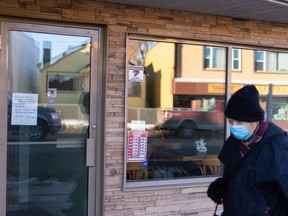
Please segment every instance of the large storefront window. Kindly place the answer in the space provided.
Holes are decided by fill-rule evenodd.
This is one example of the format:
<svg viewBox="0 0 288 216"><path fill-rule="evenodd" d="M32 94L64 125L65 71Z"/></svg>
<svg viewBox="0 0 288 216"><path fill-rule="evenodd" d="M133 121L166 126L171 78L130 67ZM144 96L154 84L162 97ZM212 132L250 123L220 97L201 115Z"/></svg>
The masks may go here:
<svg viewBox="0 0 288 216"><path fill-rule="evenodd" d="M127 173L126 178L127 182L181 179L217 176L220 175L220 162L217 157L224 140L224 117L223 113L225 105L224 97L226 66L226 47L209 47L211 54L211 66L218 67L217 71L206 68L207 61L207 47L203 45L184 44L165 42L156 42L140 40L129 40L128 58L128 96L127 129L126 167ZM131 94L132 85L139 87L139 95ZM138 52L134 52L136 44L138 44Z"/></svg>
<svg viewBox="0 0 288 216"><path fill-rule="evenodd" d="M287 131L288 127L288 118L287 114L288 106L288 74L284 73L275 74L267 71L286 71L285 59L287 54L282 51L253 48L234 47L227 45L191 42L187 43L160 41L153 41L129 38L128 43L127 80L127 135L125 153L126 170L125 185L139 184L154 185L173 180L183 180L178 182L200 182L220 175L222 170L217 156L227 136L224 117L225 99L246 84L255 84L259 92L262 107L267 113L269 119ZM266 73L258 73L260 68L265 69ZM231 87L226 90L226 86Z"/></svg>

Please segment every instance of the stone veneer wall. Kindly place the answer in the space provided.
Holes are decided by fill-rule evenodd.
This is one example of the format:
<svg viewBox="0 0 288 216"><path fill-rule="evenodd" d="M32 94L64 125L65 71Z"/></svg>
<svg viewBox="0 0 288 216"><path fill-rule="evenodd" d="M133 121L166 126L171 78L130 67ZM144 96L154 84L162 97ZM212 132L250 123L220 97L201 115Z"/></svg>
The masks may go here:
<svg viewBox="0 0 288 216"><path fill-rule="evenodd" d="M125 118L124 114L125 94L125 54L126 32L182 38L211 40L273 46L287 47L288 25L246 20L240 20L224 17L193 13L149 8L128 6L85 0L1 0L0 4L0 14L26 18L67 21L94 24L106 24L108 28L107 89L106 113L105 150L105 187L104 216L135 215L157 216L176 215L212 215L214 204L206 197L206 186L145 191L127 192L122 191L123 182L124 130ZM117 175L110 177L110 171L115 168Z"/></svg>

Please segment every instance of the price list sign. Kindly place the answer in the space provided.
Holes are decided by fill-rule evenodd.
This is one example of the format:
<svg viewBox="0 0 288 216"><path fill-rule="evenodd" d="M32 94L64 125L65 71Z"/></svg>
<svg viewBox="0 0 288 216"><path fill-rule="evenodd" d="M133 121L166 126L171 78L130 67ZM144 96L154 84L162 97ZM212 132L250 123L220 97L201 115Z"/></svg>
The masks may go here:
<svg viewBox="0 0 288 216"><path fill-rule="evenodd" d="M141 162L146 160L147 142L148 133L145 131L141 131L137 132L133 131L129 131L128 134L128 148L127 161L130 162Z"/></svg>

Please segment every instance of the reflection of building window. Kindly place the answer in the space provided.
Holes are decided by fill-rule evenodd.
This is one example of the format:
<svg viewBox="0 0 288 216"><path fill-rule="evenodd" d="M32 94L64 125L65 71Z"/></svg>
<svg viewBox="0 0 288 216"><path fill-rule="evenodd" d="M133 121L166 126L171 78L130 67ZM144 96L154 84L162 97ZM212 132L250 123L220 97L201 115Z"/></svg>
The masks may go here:
<svg viewBox="0 0 288 216"><path fill-rule="evenodd" d="M226 63L226 49L221 47L217 47L205 46L204 51L204 68L209 69L225 69Z"/></svg>
<svg viewBox="0 0 288 216"><path fill-rule="evenodd" d="M138 82L128 82L128 96L140 96L140 83Z"/></svg>
<svg viewBox="0 0 288 216"><path fill-rule="evenodd" d="M220 47L216 47L206 46L204 49L204 68L207 69L225 69L226 67L226 48ZM241 50L239 49L232 49L232 70L241 70Z"/></svg>
<svg viewBox="0 0 288 216"><path fill-rule="evenodd" d="M54 74L48 74L47 83L47 88L56 88L59 93L59 91L66 92L76 91L76 84L77 76L73 74L74 75L68 74L56 74L52 73Z"/></svg>
<svg viewBox="0 0 288 216"><path fill-rule="evenodd" d="M255 54L255 70L258 71L266 71L266 67L264 66L266 66L265 61L266 63L266 52L262 51L256 51Z"/></svg>
<svg viewBox="0 0 288 216"><path fill-rule="evenodd" d="M239 49L232 49L232 70L239 70L237 71L241 70L241 50Z"/></svg>
<svg viewBox="0 0 288 216"><path fill-rule="evenodd" d="M271 72L288 72L288 53L273 52L265 51L257 51L259 50L255 51L255 69L256 71Z"/></svg>

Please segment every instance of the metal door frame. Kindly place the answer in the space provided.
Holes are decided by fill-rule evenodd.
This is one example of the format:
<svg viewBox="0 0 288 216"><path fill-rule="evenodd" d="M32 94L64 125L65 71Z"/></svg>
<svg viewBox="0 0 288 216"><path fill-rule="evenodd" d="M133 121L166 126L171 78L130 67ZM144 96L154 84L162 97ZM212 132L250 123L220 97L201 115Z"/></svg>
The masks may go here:
<svg viewBox="0 0 288 216"><path fill-rule="evenodd" d="M90 119L89 138L86 142L91 144L95 154L90 155L88 170L88 211L87 216L101 216L103 212L103 199L104 189L103 185L104 180L103 157L102 150L103 152L104 134L104 120L103 115L105 106L104 99L104 92L106 80L105 74L103 74L104 57L106 52L104 48L104 35L106 32L105 28L101 26L93 27L84 25L61 23L40 23L29 20L23 23L23 19L8 19L0 17L1 30L0 53L1 70L0 93L0 109L2 113L0 116L1 127L0 134L0 173L1 179L5 179L5 181L0 181L0 215L6 215L6 207L7 155L7 99L9 83L8 65L9 49L8 51L9 41L9 31L11 30L28 31L59 34L91 37L92 41L91 54L90 96ZM92 130L92 125L94 126Z"/></svg>

